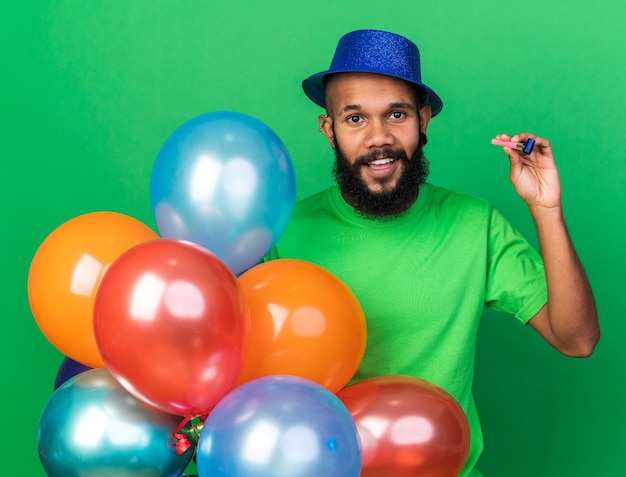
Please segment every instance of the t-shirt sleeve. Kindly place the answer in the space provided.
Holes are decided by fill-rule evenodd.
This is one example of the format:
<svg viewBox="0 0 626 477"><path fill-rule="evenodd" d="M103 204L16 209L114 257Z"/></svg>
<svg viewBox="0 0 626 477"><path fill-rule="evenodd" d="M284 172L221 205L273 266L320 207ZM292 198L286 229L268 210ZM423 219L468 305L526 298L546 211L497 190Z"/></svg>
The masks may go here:
<svg viewBox="0 0 626 477"><path fill-rule="evenodd" d="M526 324L547 302L547 287L543 262L540 255L531 245L496 209L492 209L489 227L486 295L485 304L490 308L512 314L519 320Z"/></svg>

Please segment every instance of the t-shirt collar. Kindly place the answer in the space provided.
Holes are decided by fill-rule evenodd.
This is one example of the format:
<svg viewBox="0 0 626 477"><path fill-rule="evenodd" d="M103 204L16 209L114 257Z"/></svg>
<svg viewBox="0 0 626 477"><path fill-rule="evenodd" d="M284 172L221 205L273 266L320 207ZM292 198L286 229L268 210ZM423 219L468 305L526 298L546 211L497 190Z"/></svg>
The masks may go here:
<svg viewBox="0 0 626 477"><path fill-rule="evenodd" d="M398 215L391 218L379 219L367 217L357 211L349 204L345 200L341 194L339 187L335 185L331 189L331 198L332 202L339 214L348 220L358 225L372 227L390 227L397 226L412 220L423 210L430 194L430 184L424 183L420 188L417 200L411 206L408 210Z"/></svg>

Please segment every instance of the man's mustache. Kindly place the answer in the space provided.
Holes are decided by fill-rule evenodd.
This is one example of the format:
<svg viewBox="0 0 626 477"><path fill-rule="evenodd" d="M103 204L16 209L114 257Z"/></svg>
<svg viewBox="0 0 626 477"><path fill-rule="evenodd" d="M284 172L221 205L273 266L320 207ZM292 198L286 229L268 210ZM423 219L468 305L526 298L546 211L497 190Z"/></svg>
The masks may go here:
<svg viewBox="0 0 626 477"><path fill-rule="evenodd" d="M386 148L373 149L366 154L358 157L355 162L354 166L365 166L369 164L369 163L378 159L388 158L396 160L403 160L408 161L408 157L403 149L399 149Z"/></svg>

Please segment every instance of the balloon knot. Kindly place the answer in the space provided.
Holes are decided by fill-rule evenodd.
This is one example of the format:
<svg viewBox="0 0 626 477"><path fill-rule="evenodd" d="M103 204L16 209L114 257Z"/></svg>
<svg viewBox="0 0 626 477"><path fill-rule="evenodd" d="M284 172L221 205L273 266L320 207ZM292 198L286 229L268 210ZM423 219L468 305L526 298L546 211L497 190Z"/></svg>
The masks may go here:
<svg viewBox="0 0 626 477"><path fill-rule="evenodd" d="M191 417L185 417L174 430L172 433L173 438L173 442L171 443L175 449L176 453L180 455L186 452L191 446L191 444L187 435L181 432L184 426L189 423Z"/></svg>
<svg viewBox="0 0 626 477"><path fill-rule="evenodd" d="M180 455L186 452L189 448L197 446L201 430L208 414L194 417L189 416L184 417L177 427L172 432L171 446L175 449L176 453Z"/></svg>
<svg viewBox="0 0 626 477"><path fill-rule="evenodd" d="M184 454L191 446L190 442L186 435L179 433L174 433L173 435L175 440L174 445L176 453L180 455Z"/></svg>

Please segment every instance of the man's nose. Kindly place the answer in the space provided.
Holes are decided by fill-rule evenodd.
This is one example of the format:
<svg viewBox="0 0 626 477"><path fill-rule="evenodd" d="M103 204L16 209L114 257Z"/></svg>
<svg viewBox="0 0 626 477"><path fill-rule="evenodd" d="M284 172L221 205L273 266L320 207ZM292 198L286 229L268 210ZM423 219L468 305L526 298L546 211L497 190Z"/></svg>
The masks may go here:
<svg viewBox="0 0 626 477"><path fill-rule="evenodd" d="M379 147L394 144L395 139L388 127L384 122L380 121L376 121L371 124L369 128L367 128L366 135L364 142L367 147Z"/></svg>

